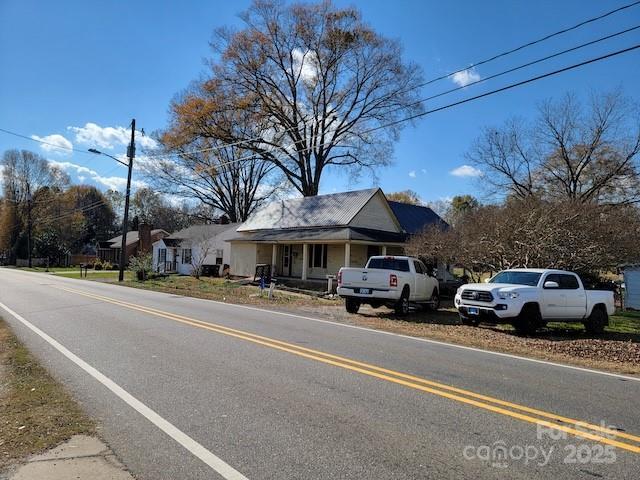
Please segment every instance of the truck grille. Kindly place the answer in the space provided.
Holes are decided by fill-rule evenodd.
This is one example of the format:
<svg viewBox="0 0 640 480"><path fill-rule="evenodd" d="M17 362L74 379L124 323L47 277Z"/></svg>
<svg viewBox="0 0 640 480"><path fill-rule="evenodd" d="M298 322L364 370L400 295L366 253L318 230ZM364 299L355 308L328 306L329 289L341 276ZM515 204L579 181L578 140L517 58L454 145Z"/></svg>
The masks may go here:
<svg viewBox="0 0 640 480"><path fill-rule="evenodd" d="M492 294L490 292L473 290L463 290L461 294L461 298L465 300L475 301L482 302L488 302L486 303L492 302L493 298Z"/></svg>

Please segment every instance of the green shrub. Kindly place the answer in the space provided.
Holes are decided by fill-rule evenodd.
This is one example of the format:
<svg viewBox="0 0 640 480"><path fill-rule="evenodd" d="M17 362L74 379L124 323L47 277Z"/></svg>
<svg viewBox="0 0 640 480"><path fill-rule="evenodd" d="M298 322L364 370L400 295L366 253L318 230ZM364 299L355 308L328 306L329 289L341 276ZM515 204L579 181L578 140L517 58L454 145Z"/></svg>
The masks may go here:
<svg viewBox="0 0 640 480"><path fill-rule="evenodd" d="M102 270L103 268L103 264L100 259L96 259L96 260L93 265L94 270Z"/></svg>
<svg viewBox="0 0 640 480"><path fill-rule="evenodd" d="M102 264L102 269L105 270L113 270L113 265L112 263L108 261L104 261Z"/></svg>
<svg viewBox="0 0 640 480"><path fill-rule="evenodd" d="M152 270L152 257L151 253L145 253L147 254L142 254L135 257L131 257L129 261L129 270L135 272L137 280L146 280L151 272Z"/></svg>

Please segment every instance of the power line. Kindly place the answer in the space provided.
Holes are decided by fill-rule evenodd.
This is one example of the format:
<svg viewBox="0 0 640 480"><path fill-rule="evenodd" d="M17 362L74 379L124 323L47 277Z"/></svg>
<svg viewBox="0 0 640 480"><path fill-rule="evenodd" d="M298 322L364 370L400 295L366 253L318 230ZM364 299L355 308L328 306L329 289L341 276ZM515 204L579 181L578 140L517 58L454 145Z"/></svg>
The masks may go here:
<svg viewBox="0 0 640 480"><path fill-rule="evenodd" d="M490 57L473 63L467 67L444 74L400 91L404 93L429 85L457 74L504 57L550 39L580 28L640 4L639 0L582 21L572 26L559 30ZM629 32L640 27L635 27L613 34L543 58L477 81L427 98L416 102L411 105L418 104L461 89L526 67L585 47ZM182 156L197 153L202 153L220 150L224 148L235 146L254 141L261 140L261 136L250 139L187 152L149 154L148 157L155 158L165 156ZM292 127L281 132L285 133L296 129L299 127Z"/></svg>
<svg viewBox="0 0 640 480"><path fill-rule="evenodd" d="M555 37L564 34L600 20L640 4L640 0L638 0L582 21L572 26L559 30L490 57L473 63L466 67L442 75L405 89L403 93L443 80L457 74L517 52ZM525 67L592 44L634 30L639 27L629 29L562 52L506 71L464 86L470 86ZM165 156L181 156L196 153L203 153L239 145L253 141L260 140L262 136L189 152L177 153L166 153L148 154L147 157L153 158ZM0 128L2 132L32 141L65 150L88 154L92 153L87 150L65 147ZM458 90L465 87L459 87L433 96L419 102L432 99ZM292 127L281 133L296 129L298 127Z"/></svg>
<svg viewBox="0 0 640 480"><path fill-rule="evenodd" d="M581 62L518 82L487 92L471 97L443 106L417 114L389 123L385 125L372 128L361 133L369 133L374 131L418 118L482 98L489 96L539 80L581 67L590 64L635 50L640 48L640 43L636 45Z"/></svg>
<svg viewBox="0 0 640 480"><path fill-rule="evenodd" d="M522 69L560 56L609 39L640 29L639 25L614 33L561 51L520 65L480 79L458 87L450 89L422 99L408 105L409 106L417 105L436 98L473 86ZM391 113L407 107L398 107L385 113Z"/></svg>
<svg viewBox="0 0 640 480"><path fill-rule="evenodd" d="M574 64L511 84L474 96L433 109L378 126L359 132L359 135L364 135L372 132L431 114L486 97L527 84L568 71L629 52L640 48L640 43L636 45ZM248 156L214 165L210 169L231 164L250 159L255 158L257 154L253 154ZM325 142L325 143L298 150L296 152L305 152L315 148L332 144L332 142ZM296 146L295 142L278 148L285 149Z"/></svg>
<svg viewBox="0 0 640 480"><path fill-rule="evenodd" d="M58 145L53 143L38 139L32 138L32 137L15 132L1 128L0 127L0 131L5 133L11 135L28 140L38 143L48 145L60 149L64 150L77 152L82 153L92 153L90 151L75 148Z"/></svg>
<svg viewBox="0 0 640 480"><path fill-rule="evenodd" d="M640 4L640 0L627 4L599 15L580 22L570 27L565 28L521 45L506 51L499 53L488 58L474 63L466 67L429 80L416 87L422 87L450 77L457 74L506 56L511 54L517 52L555 37L577 29L588 24L592 23L634 6Z"/></svg>

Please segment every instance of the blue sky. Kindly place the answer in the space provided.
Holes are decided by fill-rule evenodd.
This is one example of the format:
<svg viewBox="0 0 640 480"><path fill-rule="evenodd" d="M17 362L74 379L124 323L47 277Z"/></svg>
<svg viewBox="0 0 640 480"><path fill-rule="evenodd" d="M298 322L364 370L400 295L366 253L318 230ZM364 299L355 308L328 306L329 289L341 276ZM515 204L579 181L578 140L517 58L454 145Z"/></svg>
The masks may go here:
<svg viewBox="0 0 640 480"><path fill-rule="evenodd" d="M50 2L23 0L0 0L0 128L21 133L61 141L82 149L96 147L117 156L125 151L126 128L133 116L148 133L165 126L170 99L206 70L202 62L210 53L208 45L213 28L240 23L236 15L247 7L249 1L75 1ZM328 192L379 185L387 192L412 188L426 201L467 193L482 195L482 182L476 177L450 173L474 173L463 156L484 125L498 125L513 115L531 119L539 101L571 91L584 98L592 91L605 91L620 87L630 97L640 101L640 50L426 117L405 128L396 146L393 166L377 171L378 184L366 175L354 183L342 172L329 172L323 177L321 191ZM406 59L421 64L427 78L439 76L619 6L632 0L604 1L587 0L459 2L373 0L349 2L339 0L336 5L357 5L366 20L378 31L403 43ZM472 72L482 77L640 23L640 5L606 19L480 67ZM10 148L27 148L37 151L66 169L74 181L121 188L124 183L125 168L105 157L55 151L0 132L0 152ZM435 100L426 107L431 108L640 42L640 30L540 65ZM452 78L426 87L425 97L455 86Z"/></svg>

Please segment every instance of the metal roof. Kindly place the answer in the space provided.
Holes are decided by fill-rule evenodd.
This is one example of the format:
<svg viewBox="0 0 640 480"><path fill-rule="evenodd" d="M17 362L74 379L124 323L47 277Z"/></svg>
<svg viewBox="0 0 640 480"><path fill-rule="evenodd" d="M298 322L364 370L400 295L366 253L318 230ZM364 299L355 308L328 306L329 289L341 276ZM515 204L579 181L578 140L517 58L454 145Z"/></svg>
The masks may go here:
<svg viewBox="0 0 640 480"><path fill-rule="evenodd" d="M226 224L214 224L196 225L188 227L172 234L167 237L169 239L185 240L190 239L195 239L203 237L210 238L214 237L228 230L237 228L240 223L230 223Z"/></svg>
<svg viewBox="0 0 640 480"><path fill-rule="evenodd" d="M420 233L428 226L435 225L444 228L448 228L448 224L431 209L425 206L416 205L392 201L388 201L388 203L404 231L410 234L416 234Z"/></svg>
<svg viewBox="0 0 640 480"><path fill-rule="evenodd" d="M273 229L250 232L243 234L241 232L227 241L274 242L280 242L284 243L288 242L329 241L359 241L393 243L403 243L406 239L406 235L402 233L390 232L362 228L350 227L322 227L324 228L283 229Z"/></svg>
<svg viewBox="0 0 640 480"><path fill-rule="evenodd" d="M128 231L127 234L126 245L130 245L139 242L139 231ZM122 235L109 239L106 243L112 244L112 247L120 247L122 240ZM169 233L162 229L155 229L151 231L151 236L158 235L156 234L163 233L167 234Z"/></svg>
<svg viewBox="0 0 640 480"><path fill-rule="evenodd" d="M240 232L273 229L285 229L347 226L355 216L379 190L379 188L369 189L308 197L288 199L270 203L256 212L236 230Z"/></svg>

